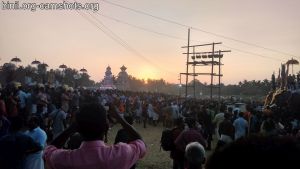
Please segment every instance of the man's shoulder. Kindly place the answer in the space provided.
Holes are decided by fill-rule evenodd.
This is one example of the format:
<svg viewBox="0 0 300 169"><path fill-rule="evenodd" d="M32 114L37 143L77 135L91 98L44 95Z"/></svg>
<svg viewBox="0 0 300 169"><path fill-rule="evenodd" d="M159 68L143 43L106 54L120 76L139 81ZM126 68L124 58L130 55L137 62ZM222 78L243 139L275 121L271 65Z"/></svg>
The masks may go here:
<svg viewBox="0 0 300 169"><path fill-rule="evenodd" d="M44 135L42 136L46 135L46 132L42 129L39 127L38 126L35 130L35 132L39 134L40 135Z"/></svg>
<svg viewBox="0 0 300 169"><path fill-rule="evenodd" d="M139 139L131 141L128 143L122 143L120 144L127 145L133 144L138 145L145 145L144 141L140 140L142 139Z"/></svg>
<svg viewBox="0 0 300 169"><path fill-rule="evenodd" d="M244 119L240 117L239 117L233 122L239 122L239 123L244 121Z"/></svg>
<svg viewBox="0 0 300 169"><path fill-rule="evenodd" d="M63 109L59 109L59 114L65 115L66 113Z"/></svg>
<svg viewBox="0 0 300 169"><path fill-rule="evenodd" d="M5 136L4 136L0 139L0 143L6 145L4 144L9 143L11 145L15 144L17 145L22 144L33 143L34 141L31 137L25 134L20 132L20 133L9 134Z"/></svg>
<svg viewBox="0 0 300 169"><path fill-rule="evenodd" d="M201 133L196 129L187 129L189 130L185 130L182 134L185 136L191 136L200 135Z"/></svg>
<svg viewBox="0 0 300 169"><path fill-rule="evenodd" d="M34 140L29 136L23 133L19 133L15 134L15 136L16 140L20 142L21 143L30 142L34 142Z"/></svg>

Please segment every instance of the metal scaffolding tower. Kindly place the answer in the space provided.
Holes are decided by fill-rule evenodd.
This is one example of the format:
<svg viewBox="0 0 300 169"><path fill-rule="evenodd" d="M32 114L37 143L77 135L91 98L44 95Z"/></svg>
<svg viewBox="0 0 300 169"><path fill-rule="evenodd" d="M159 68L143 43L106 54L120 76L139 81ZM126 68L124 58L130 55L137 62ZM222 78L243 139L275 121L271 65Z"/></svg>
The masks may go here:
<svg viewBox="0 0 300 169"><path fill-rule="evenodd" d="M212 100L214 84L214 77L218 77L218 86L215 88L218 88L218 98L220 101L221 89L221 78L224 74L221 74L221 68L222 64L221 60L223 57L224 53L228 52L232 52L229 50L216 50L215 47L217 45L222 44L221 42L196 45L190 45L190 29L188 32L188 44L189 45L181 47L187 49L187 53L182 53L187 56L186 63L186 72L184 73L180 73L180 78L181 80L181 75L185 75L186 79L185 90L185 97L187 97L188 93L188 87L193 87L193 94L195 99L196 97L196 92L195 94L196 89L195 80L196 76L210 76L210 99ZM210 72L196 72L196 67L198 66L203 66L210 67ZM210 51L204 51L206 52L201 51L201 47L205 47L203 46L211 46L212 50ZM188 80L189 76L193 76L193 84L192 86L188 86ZM189 70L192 65L192 72ZM214 67L217 67L218 71L214 71L217 69Z"/></svg>

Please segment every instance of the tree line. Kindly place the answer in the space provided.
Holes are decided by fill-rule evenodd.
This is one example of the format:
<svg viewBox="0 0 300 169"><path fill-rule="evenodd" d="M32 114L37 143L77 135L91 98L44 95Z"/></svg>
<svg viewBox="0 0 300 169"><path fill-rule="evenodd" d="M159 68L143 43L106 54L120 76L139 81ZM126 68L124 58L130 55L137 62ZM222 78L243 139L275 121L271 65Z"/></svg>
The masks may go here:
<svg viewBox="0 0 300 169"><path fill-rule="evenodd" d="M0 83L4 85L12 81L17 81L26 84L35 82L38 83L61 84L66 84L73 87L77 87L81 86L92 87L96 88L101 86L101 82L96 82L90 79L90 77L87 72L81 72L78 70L71 68L57 69L53 69L47 70L47 65L40 64L36 66L29 65L25 67L21 66L17 66L12 63L6 63L1 66L0 73ZM167 82L163 79L139 79L129 74L128 80L129 86L129 90L134 91L142 91L163 93L175 95L185 96L185 84L181 85ZM245 80L241 81L237 84L220 84L222 96L233 96L237 95L250 96L265 96L272 88L272 81L267 79L262 80ZM210 84L203 83L196 79L195 82L195 93L196 97L206 96L210 95ZM193 95L194 91L193 87L194 81L190 81L188 84L188 95ZM213 95L218 95L218 85L213 85ZM115 82L116 78L113 78Z"/></svg>

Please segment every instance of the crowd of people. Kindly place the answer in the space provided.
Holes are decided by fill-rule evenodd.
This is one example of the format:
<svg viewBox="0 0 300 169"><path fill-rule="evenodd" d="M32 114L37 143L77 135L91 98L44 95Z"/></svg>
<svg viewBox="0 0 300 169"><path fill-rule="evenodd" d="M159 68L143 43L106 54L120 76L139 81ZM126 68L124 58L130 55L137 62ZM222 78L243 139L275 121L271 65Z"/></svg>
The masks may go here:
<svg viewBox="0 0 300 169"><path fill-rule="evenodd" d="M268 106L264 109L258 109L259 103L255 102L246 104L246 110L242 111L241 109L237 108L228 107L224 104L218 105L210 101L199 101L196 100L188 102L189 106L183 105L186 110L183 109L183 116L186 126L182 124L184 122L177 121L176 125L173 129L173 139L175 146L171 151L170 156L173 160L173 169L180 169L188 165L188 161L186 157L186 153L182 147L187 147L187 144L194 142L198 142L203 146L205 150L211 150L211 144L212 138L216 139L217 144L213 152L212 159L208 166L205 168L225 168L221 165L217 165L219 156L229 155L227 158L230 158L228 166L234 166L235 160L239 153L249 159L251 155L257 155L261 152L266 153L265 158L274 157L271 151L275 151L278 147L273 147L263 152L265 150L261 146L266 146L274 137L274 141L278 141L278 146L281 148L285 148L287 142L293 143L293 146L298 147L295 151L299 153L300 124L299 117L300 112L296 113L288 113L289 110L287 107L275 107L273 108ZM233 145L243 148L247 145L254 144L255 140L258 142L256 152L247 152L247 150L239 150L235 155L232 149ZM287 113L280 116L277 112L283 110ZM287 162L291 162L291 160L287 160L279 164ZM227 153L233 153L234 155L225 154L223 151ZM294 157L290 159L300 159L299 157ZM257 164L255 160L250 162ZM201 162L197 164L201 167ZM237 165L234 167L242 167ZM287 150L290 148L286 146ZM227 161L223 160L225 164ZM244 140L242 142L238 140ZM241 156L240 158L245 158Z"/></svg>
<svg viewBox="0 0 300 169"><path fill-rule="evenodd" d="M298 145L298 141L290 141L300 136L300 122L297 116L289 116L286 120L276 116L268 106L265 112L255 109L259 104L255 102L248 103L246 111L226 106L225 102L219 103L211 100L181 99L177 97L158 93L134 92L111 90L91 90L82 88L76 89L66 86L55 87L50 85L24 86L18 83L12 83L0 89L0 168L41 169L47 167L56 169L62 168L135 168L136 162L146 154L146 146L140 134L132 126L133 121L142 124L145 129L149 125L159 127L160 122L166 128L172 128L172 147L170 151L170 157L173 161L173 169L199 169L205 164L208 169L221 168L213 163L237 146L245 146L253 142L252 135L259 135L256 140L265 140L265 138L282 137L292 137L288 142ZM107 133L110 127L119 122L122 127L117 134L114 145L107 145ZM206 160L205 151L215 151L210 159ZM214 138L217 142L216 147L212 146ZM270 140L258 142L265 145Z"/></svg>

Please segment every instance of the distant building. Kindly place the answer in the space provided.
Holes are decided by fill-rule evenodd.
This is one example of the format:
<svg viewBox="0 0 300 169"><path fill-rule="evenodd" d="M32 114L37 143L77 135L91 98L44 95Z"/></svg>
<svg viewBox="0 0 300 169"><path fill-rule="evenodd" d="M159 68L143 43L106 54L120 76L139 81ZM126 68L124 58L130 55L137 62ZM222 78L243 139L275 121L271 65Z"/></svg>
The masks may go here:
<svg viewBox="0 0 300 169"><path fill-rule="evenodd" d="M114 79L111 71L111 67L109 65L106 69L105 75L100 88L101 90L112 89L116 89L116 86L114 84Z"/></svg>
<svg viewBox="0 0 300 169"><path fill-rule="evenodd" d="M129 88L129 80L128 73L126 71L127 68L123 65L120 69L121 69L121 72L119 72L118 76L116 81L118 82L116 84L118 89L121 90L128 90Z"/></svg>

